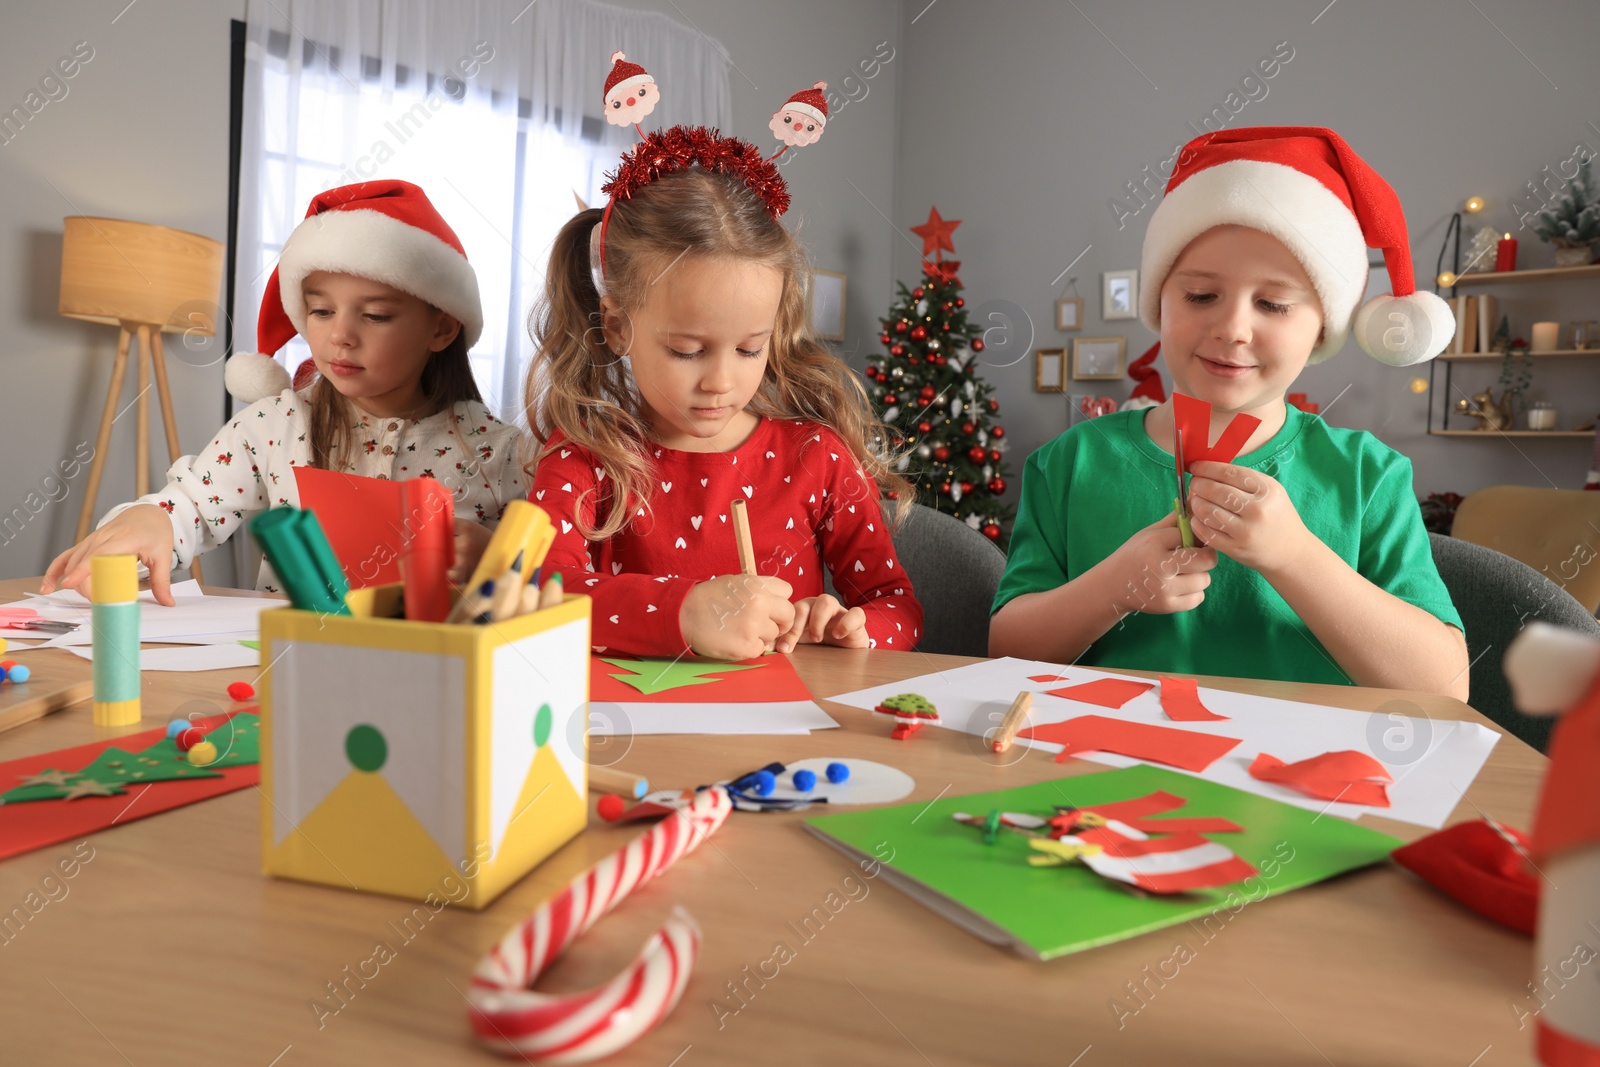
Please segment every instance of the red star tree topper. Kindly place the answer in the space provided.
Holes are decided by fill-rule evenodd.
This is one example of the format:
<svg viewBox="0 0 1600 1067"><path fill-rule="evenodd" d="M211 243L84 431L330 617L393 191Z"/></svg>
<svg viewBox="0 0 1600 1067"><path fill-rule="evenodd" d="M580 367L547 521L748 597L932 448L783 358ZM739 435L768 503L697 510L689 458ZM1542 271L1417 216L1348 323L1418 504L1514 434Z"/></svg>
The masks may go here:
<svg viewBox="0 0 1600 1067"><path fill-rule="evenodd" d="M926 223L910 229L923 239L923 256L936 256L922 263L922 282L913 290L898 282L899 297L881 324L880 341L888 351L870 362L865 374L877 414L897 434L896 447L905 450L901 470L914 484L919 502L958 518L1003 546L1008 538L1015 509L1003 501L1010 473L1003 459L1007 447L1004 428L995 421L999 406L988 383L978 376L984 344L980 329L969 323L956 260L943 260L943 252L955 253L951 235L961 220L946 220L933 208Z"/></svg>

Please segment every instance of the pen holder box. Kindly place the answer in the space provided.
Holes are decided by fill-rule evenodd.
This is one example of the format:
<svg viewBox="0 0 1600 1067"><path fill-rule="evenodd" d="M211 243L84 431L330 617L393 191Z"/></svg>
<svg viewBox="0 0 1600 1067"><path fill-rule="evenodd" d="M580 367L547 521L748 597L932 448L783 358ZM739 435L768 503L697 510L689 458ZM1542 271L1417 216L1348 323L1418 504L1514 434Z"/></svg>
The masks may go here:
<svg viewBox="0 0 1600 1067"><path fill-rule="evenodd" d="M587 819L586 764L590 599L569 594L560 605L487 625L444 625L398 619L401 585L386 585L350 592L348 617L284 608L261 613L261 763L263 868L269 875L481 909L584 828Z"/></svg>

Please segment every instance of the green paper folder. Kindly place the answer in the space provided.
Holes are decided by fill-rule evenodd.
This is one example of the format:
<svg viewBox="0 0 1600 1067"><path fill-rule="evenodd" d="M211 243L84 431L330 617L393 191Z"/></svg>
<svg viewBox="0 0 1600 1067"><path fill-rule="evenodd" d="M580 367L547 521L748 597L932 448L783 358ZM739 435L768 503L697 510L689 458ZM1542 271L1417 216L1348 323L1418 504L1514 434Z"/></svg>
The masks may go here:
<svg viewBox="0 0 1600 1067"><path fill-rule="evenodd" d="M1254 902L1384 860L1402 841L1361 826L1171 770L1143 765L998 791L818 817L807 820L807 829L856 860L882 860L882 875L895 886L978 937L1044 961L1192 920L1200 928L1227 924L1245 901ZM1085 807L1144 796L1162 790L1189 801L1170 818L1222 816L1243 827L1243 832L1207 834L1259 869L1257 875L1233 886L1170 896L1140 895L1079 865L1030 867L1028 839L1003 830L993 845L984 845L982 831L953 821L955 811L984 816L993 810L1045 815L1056 805Z"/></svg>

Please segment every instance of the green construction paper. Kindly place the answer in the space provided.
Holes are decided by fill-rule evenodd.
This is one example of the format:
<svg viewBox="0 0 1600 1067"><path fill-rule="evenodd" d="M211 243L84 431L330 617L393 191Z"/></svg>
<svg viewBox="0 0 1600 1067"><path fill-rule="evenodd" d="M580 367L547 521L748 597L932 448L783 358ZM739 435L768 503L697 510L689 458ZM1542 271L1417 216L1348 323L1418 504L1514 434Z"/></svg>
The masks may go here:
<svg viewBox="0 0 1600 1067"><path fill-rule="evenodd" d="M260 642L257 640L240 640L238 643L243 646L251 649L259 651L260 647Z"/></svg>
<svg viewBox="0 0 1600 1067"><path fill-rule="evenodd" d="M637 659L600 657L603 662L626 669L632 674L611 675L615 680L628 685L648 696L676 688L706 684L717 680L716 675L761 667L765 664L738 664L695 662L663 659Z"/></svg>
<svg viewBox="0 0 1600 1067"><path fill-rule="evenodd" d="M112 788L112 794L124 794L126 786L166 781L222 777L220 768L259 763L259 716L249 713L240 713L212 728L205 737L218 748L219 758L204 769L192 766L173 740L165 738L140 751L130 751L114 746L106 748L89 764L77 771L63 772L64 785L39 784L14 788L0 795L0 804L67 798L73 783L92 778Z"/></svg>
<svg viewBox="0 0 1600 1067"><path fill-rule="evenodd" d="M1361 826L1178 772L1151 766L1137 766L993 792L816 817L806 821L809 830L857 859L882 861L882 874L894 885L980 938L1042 961L1186 922L1181 938L1194 950L1220 933L1249 904L1383 860L1402 841ZM952 812L981 815L992 810L1047 815L1056 804L1083 807L1142 796L1162 790L1186 799L1185 816L1224 816L1243 827L1243 832L1206 834L1258 868L1259 875L1232 886L1171 896L1140 896L1078 864L1032 868L1028 838L1002 831L992 845L984 844L982 831L953 821Z"/></svg>

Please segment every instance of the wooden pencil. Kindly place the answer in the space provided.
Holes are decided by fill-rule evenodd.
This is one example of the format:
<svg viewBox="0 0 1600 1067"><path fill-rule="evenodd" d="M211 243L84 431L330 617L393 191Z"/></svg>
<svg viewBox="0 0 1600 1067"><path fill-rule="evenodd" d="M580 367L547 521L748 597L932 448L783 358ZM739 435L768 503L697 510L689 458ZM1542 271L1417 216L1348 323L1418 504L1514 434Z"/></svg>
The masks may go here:
<svg viewBox="0 0 1600 1067"><path fill-rule="evenodd" d="M27 699L0 711L0 733L15 728L73 705L91 700L94 690L93 681L84 681Z"/></svg>
<svg viewBox="0 0 1600 1067"><path fill-rule="evenodd" d="M749 524L745 499L735 499L731 504L738 557L742 574L754 576L757 572Z"/></svg>
<svg viewBox="0 0 1600 1067"><path fill-rule="evenodd" d="M1013 742L1018 732L1022 728L1031 709L1033 695L1031 691L1022 691L1016 698L1008 710L992 742L993 751L1000 753L1007 751Z"/></svg>
<svg viewBox="0 0 1600 1067"><path fill-rule="evenodd" d="M650 791L647 779L610 767L599 767L590 765L587 770L589 791L600 793L614 793L627 798L640 799Z"/></svg>

